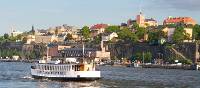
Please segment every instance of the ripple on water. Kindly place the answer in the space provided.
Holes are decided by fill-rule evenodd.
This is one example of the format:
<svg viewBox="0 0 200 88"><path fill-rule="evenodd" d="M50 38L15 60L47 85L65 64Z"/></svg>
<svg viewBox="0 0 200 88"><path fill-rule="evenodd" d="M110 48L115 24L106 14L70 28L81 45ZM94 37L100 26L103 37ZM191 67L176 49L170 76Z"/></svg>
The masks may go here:
<svg viewBox="0 0 200 88"><path fill-rule="evenodd" d="M27 63L15 63L17 62L12 63L12 62L8 63L4 63L0 62L0 87L11 88L17 87L20 88L72 88L80 88L78 87L87 88L89 87L94 88L106 88L110 87L111 88L115 87L126 88L161 88L159 87L166 88L175 88L179 87L180 88L185 87L196 88L200 88L200 83L199 85L200 79L200 71L183 70L163 69L152 69L136 68L118 67L104 66L100 66L99 68L102 72L101 71L103 79L97 81L87 82L61 82L48 80L42 79L44 80L37 80L32 78L30 74L30 68L31 64Z"/></svg>

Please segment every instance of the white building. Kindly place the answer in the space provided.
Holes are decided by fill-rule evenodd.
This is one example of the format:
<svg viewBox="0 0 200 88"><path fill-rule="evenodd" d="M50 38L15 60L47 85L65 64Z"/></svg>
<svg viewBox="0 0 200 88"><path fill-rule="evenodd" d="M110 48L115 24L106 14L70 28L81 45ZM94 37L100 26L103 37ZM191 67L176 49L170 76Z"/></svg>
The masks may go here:
<svg viewBox="0 0 200 88"><path fill-rule="evenodd" d="M118 37L117 33L113 32L111 33L107 33L103 34L102 39L104 41L109 41L113 39L113 38L117 38Z"/></svg>
<svg viewBox="0 0 200 88"><path fill-rule="evenodd" d="M11 34L11 36L15 37L23 33L23 32L16 31L12 31Z"/></svg>

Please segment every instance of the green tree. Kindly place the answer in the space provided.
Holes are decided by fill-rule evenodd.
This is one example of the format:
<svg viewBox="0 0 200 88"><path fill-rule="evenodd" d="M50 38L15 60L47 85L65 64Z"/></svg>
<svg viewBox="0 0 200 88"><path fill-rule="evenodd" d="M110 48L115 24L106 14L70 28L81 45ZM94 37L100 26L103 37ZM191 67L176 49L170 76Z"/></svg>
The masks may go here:
<svg viewBox="0 0 200 88"><path fill-rule="evenodd" d="M137 52L134 57L135 57L136 60L142 61L143 60L142 53Z"/></svg>
<svg viewBox="0 0 200 88"><path fill-rule="evenodd" d="M17 40L21 40L23 35L21 34L17 35L16 38Z"/></svg>
<svg viewBox="0 0 200 88"><path fill-rule="evenodd" d="M32 59L36 59L36 53L37 52L34 51L30 52L30 56L28 56Z"/></svg>
<svg viewBox="0 0 200 88"><path fill-rule="evenodd" d="M90 37L90 30L88 26L84 26L82 29L82 31L81 31L84 38L84 39L88 40Z"/></svg>
<svg viewBox="0 0 200 88"><path fill-rule="evenodd" d="M132 28L136 30L140 28L138 24L135 22L134 22L132 26Z"/></svg>
<svg viewBox="0 0 200 88"><path fill-rule="evenodd" d="M16 42L17 38L12 36L11 37L10 35L9 40L14 42L15 40Z"/></svg>
<svg viewBox="0 0 200 88"><path fill-rule="evenodd" d="M145 63L150 63L152 59L152 53L150 52L138 52L133 56L135 59L136 60L143 61L143 58Z"/></svg>
<svg viewBox="0 0 200 88"><path fill-rule="evenodd" d="M102 37L103 36L99 35L95 37L93 42L96 44L100 44L100 43L102 39Z"/></svg>
<svg viewBox="0 0 200 88"><path fill-rule="evenodd" d="M176 28L172 37L173 42L178 43L184 42L183 41L185 38L185 34L184 27L180 26L176 27Z"/></svg>
<svg viewBox="0 0 200 88"><path fill-rule="evenodd" d="M200 38L200 25L196 24L193 28L193 38L197 40L199 40Z"/></svg>
<svg viewBox="0 0 200 88"><path fill-rule="evenodd" d="M148 39L149 41L158 40L159 38L159 32L157 31L152 31L148 33Z"/></svg>
<svg viewBox="0 0 200 88"><path fill-rule="evenodd" d="M4 41L4 37L2 36L0 36L0 42L3 41Z"/></svg>
<svg viewBox="0 0 200 88"><path fill-rule="evenodd" d="M139 39L144 39L145 34L147 34L147 30L145 28L141 27L137 29L136 34Z"/></svg>
<svg viewBox="0 0 200 88"><path fill-rule="evenodd" d="M160 39L167 38L167 33L166 33L163 31L159 29L160 30L152 30L148 32L148 38L149 42L152 42L153 44L153 41L159 41Z"/></svg>
<svg viewBox="0 0 200 88"><path fill-rule="evenodd" d="M127 28L123 28L118 34L120 39L122 39L128 42L137 42L138 41L138 37L132 32Z"/></svg>
<svg viewBox="0 0 200 88"><path fill-rule="evenodd" d="M9 36L6 32L4 35L4 39L9 39Z"/></svg>
<svg viewBox="0 0 200 88"><path fill-rule="evenodd" d="M145 58L144 62L146 63L150 63L152 59L152 53L150 52L146 52L144 56L144 60Z"/></svg>
<svg viewBox="0 0 200 88"><path fill-rule="evenodd" d="M178 25L174 24L169 24L167 25L166 26L166 27L173 28L174 28Z"/></svg>
<svg viewBox="0 0 200 88"><path fill-rule="evenodd" d="M118 33L120 30L120 26L109 26L104 30L107 32L114 32Z"/></svg>

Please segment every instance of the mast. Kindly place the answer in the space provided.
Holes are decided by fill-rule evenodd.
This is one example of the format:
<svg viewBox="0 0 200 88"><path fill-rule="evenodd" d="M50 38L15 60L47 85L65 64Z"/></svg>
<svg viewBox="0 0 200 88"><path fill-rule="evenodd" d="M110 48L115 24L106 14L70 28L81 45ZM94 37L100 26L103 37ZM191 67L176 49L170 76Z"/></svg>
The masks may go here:
<svg viewBox="0 0 200 88"><path fill-rule="evenodd" d="M143 50L142 56L143 60L143 65L144 63L144 52Z"/></svg>
<svg viewBox="0 0 200 88"><path fill-rule="evenodd" d="M49 50L48 43L47 46L47 57L46 55L47 59L48 61L48 56Z"/></svg>
<svg viewBox="0 0 200 88"><path fill-rule="evenodd" d="M84 60L84 52L85 54L84 50L85 52L84 42L82 42L83 46L83 52L82 50L83 56L83 62Z"/></svg>

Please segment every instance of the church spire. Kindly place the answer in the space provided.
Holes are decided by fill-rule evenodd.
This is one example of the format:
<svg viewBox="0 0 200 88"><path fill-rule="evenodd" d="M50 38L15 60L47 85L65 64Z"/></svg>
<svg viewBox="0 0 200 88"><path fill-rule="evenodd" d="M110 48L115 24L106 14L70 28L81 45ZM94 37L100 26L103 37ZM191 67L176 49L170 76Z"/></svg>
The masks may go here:
<svg viewBox="0 0 200 88"><path fill-rule="evenodd" d="M35 35L35 29L33 24L32 27L31 31L32 35Z"/></svg>
<svg viewBox="0 0 200 88"><path fill-rule="evenodd" d="M34 30L34 25L32 25L32 30Z"/></svg>
<svg viewBox="0 0 200 88"><path fill-rule="evenodd" d="M140 0L139 7L139 11L141 15L142 13L142 0Z"/></svg>

